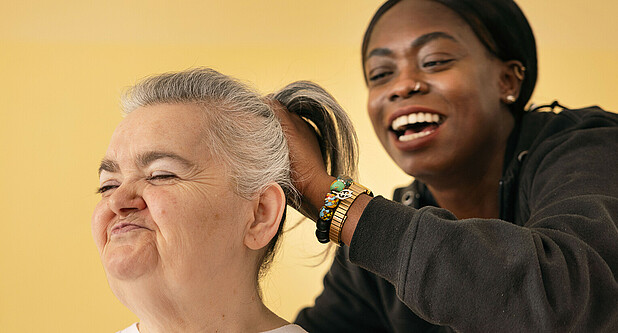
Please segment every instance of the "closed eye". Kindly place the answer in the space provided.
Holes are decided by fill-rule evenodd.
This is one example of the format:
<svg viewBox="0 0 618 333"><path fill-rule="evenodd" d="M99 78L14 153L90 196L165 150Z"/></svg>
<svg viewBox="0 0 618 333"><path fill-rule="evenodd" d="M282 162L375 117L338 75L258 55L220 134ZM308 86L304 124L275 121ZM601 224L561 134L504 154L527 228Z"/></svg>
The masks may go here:
<svg viewBox="0 0 618 333"><path fill-rule="evenodd" d="M177 178L179 177L174 174L165 173L161 174L156 174L149 176L149 177L145 179L150 182L163 181ZM99 187L96 191L97 194L103 194L109 191L119 187L119 185L106 185Z"/></svg>
<svg viewBox="0 0 618 333"><path fill-rule="evenodd" d="M96 190L96 194L102 194L108 191L118 187L118 185L105 185L100 187Z"/></svg>
<svg viewBox="0 0 618 333"><path fill-rule="evenodd" d="M373 75L369 77L369 81L376 81L385 77L388 75L392 74L392 72L380 72L380 73Z"/></svg>
<svg viewBox="0 0 618 333"><path fill-rule="evenodd" d="M442 60L428 61L422 64L422 67L425 68L434 68L451 63L455 59L444 59L446 60Z"/></svg>
<svg viewBox="0 0 618 333"><path fill-rule="evenodd" d="M147 178L148 181L160 181L173 179L178 178L175 174L165 173L161 174L154 174Z"/></svg>

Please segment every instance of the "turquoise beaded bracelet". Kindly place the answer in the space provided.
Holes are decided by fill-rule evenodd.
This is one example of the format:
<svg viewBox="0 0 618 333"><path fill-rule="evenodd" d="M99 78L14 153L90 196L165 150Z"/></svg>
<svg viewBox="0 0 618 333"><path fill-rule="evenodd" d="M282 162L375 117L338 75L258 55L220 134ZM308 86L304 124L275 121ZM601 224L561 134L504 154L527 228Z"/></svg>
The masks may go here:
<svg viewBox="0 0 618 333"><path fill-rule="evenodd" d="M349 196L347 188L353 183L351 178L342 176L333 181L330 186L330 192L326 194L324 205L320 211L316 226L316 237L320 243L328 243L330 239L329 235L331 222L340 201Z"/></svg>

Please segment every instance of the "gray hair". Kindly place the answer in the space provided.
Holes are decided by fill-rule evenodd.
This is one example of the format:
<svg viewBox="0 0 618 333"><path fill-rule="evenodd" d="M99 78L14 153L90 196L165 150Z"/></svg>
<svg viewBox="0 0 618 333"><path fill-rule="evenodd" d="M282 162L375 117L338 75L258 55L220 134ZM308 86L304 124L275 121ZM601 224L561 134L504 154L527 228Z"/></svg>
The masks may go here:
<svg viewBox="0 0 618 333"><path fill-rule="evenodd" d="M266 187L275 182L281 186L290 205L300 208L300 197L292 182L292 173L288 145L281 125L266 98L253 89L235 79L208 68L196 68L178 72L172 72L149 77L129 89L122 97L122 108L125 115L140 107L165 103L178 104L190 103L202 105L210 125L205 130L209 136L213 155L221 159L229 172L234 190L239 195L248 199L260 194ZM278 101L290 111L297 114L313 125L318 136L323 159L329 173L335 176L346 174L355 177L358 157L357 139L350 120L342 108L331 95L318 85L307 81L297 81L268 96ZM279 231L269 245L259 270L261 275L272 258L272 253L283 225L283 219Z"/></svg>

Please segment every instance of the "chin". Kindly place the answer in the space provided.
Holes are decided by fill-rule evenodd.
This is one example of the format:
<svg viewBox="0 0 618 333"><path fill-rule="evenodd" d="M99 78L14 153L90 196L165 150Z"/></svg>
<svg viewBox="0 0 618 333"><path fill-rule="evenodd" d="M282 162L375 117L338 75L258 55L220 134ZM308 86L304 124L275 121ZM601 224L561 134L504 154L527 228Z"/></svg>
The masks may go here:
<svg viewBox="0 0 618 333"><path fill-rule="evenodd" d="M439 151L426 149L423 149L412 152L405 152L397 151L394 153L388 152L392 159L399 168L408 175L421 180L427 177L431 178L443 173L444 172L449 169L448 165L454 163L444 158L444 156Z"/></svg>
<svg viewBox="0 0 618 333"><path fill-rule="evenodd" d="M424 183L426 183L435 176L436 172L436 168L428 165L425 165L419 161L411 161L408 159L401 160L395 161L398 166L403 172L412 177Z"/></svg>
<svg viewBox="0 0 618 333"><path fill-rule="evenodd" d="M157 263L157 258L156 251L149 246L143 246L137 247L133 245L122 245L109 248L109 244L104 251L102 259L108 279L121 280L119 281L134 280L145 275L153 270Z"/></svg>

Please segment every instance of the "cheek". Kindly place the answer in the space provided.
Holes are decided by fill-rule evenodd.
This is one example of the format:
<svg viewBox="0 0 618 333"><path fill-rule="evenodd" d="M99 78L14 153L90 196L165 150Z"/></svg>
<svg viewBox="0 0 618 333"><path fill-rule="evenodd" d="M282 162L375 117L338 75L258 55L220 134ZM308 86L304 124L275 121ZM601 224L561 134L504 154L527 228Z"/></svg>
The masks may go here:
<svg viewBox="0 0 618 333"><path fill-rule="evenodd" d="M166 243L174 240L177 236L179 225L185 221L187 217L186 206L186 200L179 198L178 194L163 188L156 188L156 190L147 190L143 192L143 198L148 208L145 218L149 219L152 227L156 231L158 242Z"/></svg>
<svg viewBox="0 0 618 333"><path fill-rule="evenodd" d="M377 118L379 111L378 112L380 105L378 95L375 89L370 89L368 93L367 108L368 113L370 118L372 122L375 122Z"/></svg>
<svg viewBox="0 0 618 333"><path fill-rule="evenodd" d="M369 89L367 105L367 111L374 130L376 134L380 137L382 133L383 125L384 106L382 94L379 89Z"/></svg>
<svg viewBox="0 0 618 333"><path fill-rule="evenodd" d="M107 241L107 230L114 216L114 214L108 207L106 201L102 200L95 206L91 221L91 230L95 244L101 254Z"/></svg>
<svg viewBox="0 0 618 333"><path fill-rule="evenodd" d="M467 77L467 85L465 79L466 78L460 78L460 85L464 91L461 91L460 94L469 96L469 99L474 98L475 107L481 111L493 113L499 109L501 97L499 79L499 71L495 66L490 66L479 72L475 72ZM474 82L471 78L475 78Z"/></svg>
<svg viewBox="0 0 618 333"><path fill-rule="evenodd" d="M215 243L208 245L214 252L223 252L219 255L230 255L237 252L243 245L244 228L252 218L252 207L250 202L235 195L230 192L221 193L214 199L210 201L206 208L200 211L202 218L198 223L197 229L197 233L201 234L203 238L209 239Z"/></svg>
<svg viewBox="0 0 618 333"><path fill-rule="evenodd" d="M432 83L432 88L449 107L448 115L446 116L464 117L468 120L473 120L468 118L471 114L479 112L482 107L479 103L481 101L480 97L479 85L470 82L469 78L467 79L457 76L452 76L447 80L440 80Z"/></svg>
<svg viewBox="0 0 618 333"><path fill-rule="evenodd" d="M143 197L146 204L151 215L155 221L156 224L159 220L163 220L163 221L171 215L177 214L180 209L181 211L183 204L183 200L177 198L177 196L171 194L164 190L155 192L154 191L148 192L144 192Z"/></svg>
<svg viewBox="0 0 618 333"><path fill-rule="evenodd" d="M149 208L149 213L158 231L161 256L166 259L173 258L179 264L204 259L205 253L209 253L206 257L210 256L215 252L219 256L231 255L236 252L241 240L243 232L241 220L247 218L248 210L241 205L241 199L231 193L229 187L221 188L217 187L208 188L192 183L188 183L165 187L154 187L143 192L143 196Z"/></svg>
<svg viewBox="0 0 618 333"><path fill-rule="evenodd" d="M231 214L215 203L211 197L202 193L192 186L177 185L169 188L158 187L148 191L144 191L143 196L148 206L150 216L160 236L159 242L163 244L161 250L174 255L188 251L187 246L197 246L196 239L202 239L219 231L218 223L224 213Z"/></svg>

